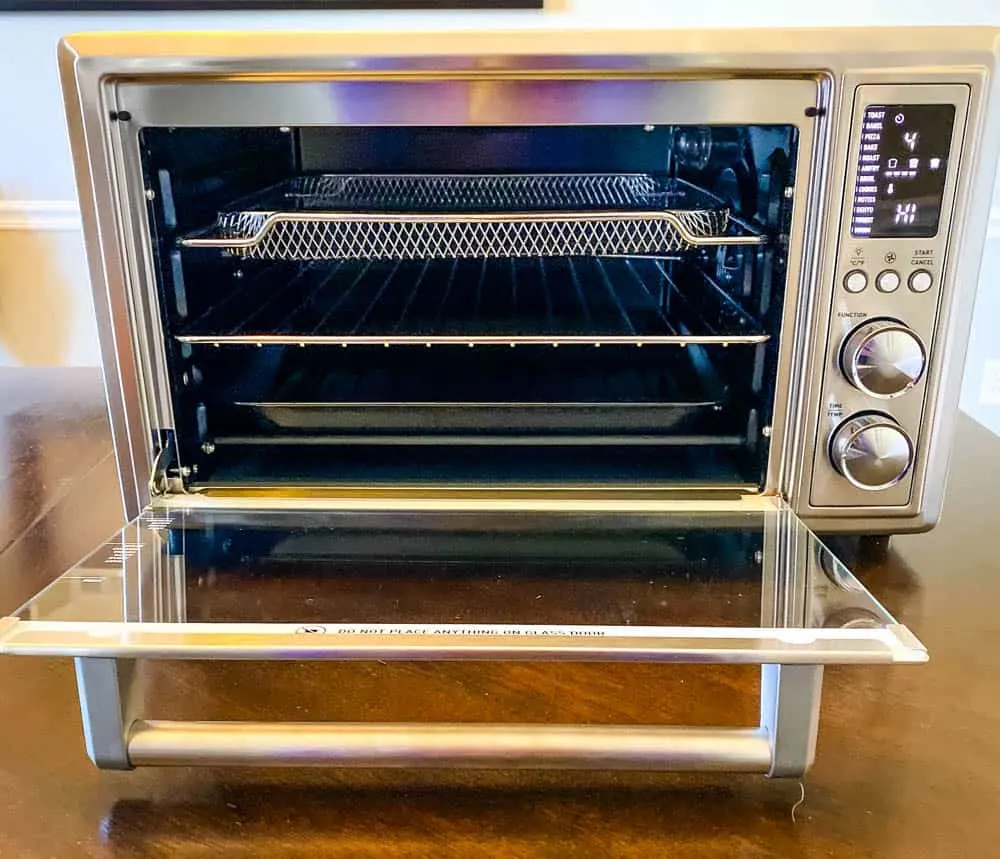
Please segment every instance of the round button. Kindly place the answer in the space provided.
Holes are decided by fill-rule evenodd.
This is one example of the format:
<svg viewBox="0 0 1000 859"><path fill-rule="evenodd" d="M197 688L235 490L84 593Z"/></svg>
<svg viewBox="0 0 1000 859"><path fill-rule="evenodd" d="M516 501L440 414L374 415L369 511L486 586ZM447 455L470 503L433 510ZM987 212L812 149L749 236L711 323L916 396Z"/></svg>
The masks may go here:
<svg viewBox="0 0 1000 859"><path fill-rule="evenodd" d="M923 293L929 290L933 283L933 276L927 269L918 269L911 273L908 279L908 286L911 291L919 293Z"/></svg>
<svg viewBox="0 0 1000 859"><path fill-rule="evenodd" d="M878 276L876 280L876 287L880 292L889 293L896 291L899 287L901 283L900 275L894 270L883 270Z"/></svg>
<svg viewBox="0 0 1000 859"><path fill-rule="evenodd" d="M859 269L856 269L849 272L845 277L843 283L844 287L848 292L855 293L861 292L868 286L868 278L865 272Z"/></svg>
<svg viewBox="0 0 1000 859"><path fill-rule="evenodd" d="M857 489L873 491L889 488L902 480L909 470L913 460L913 445L909 437L890 416L879 414L867 414L850 418L838 427L831 438L830 453L833 466Z"/></svg>
<svg viewBox="0 0 1000 859"><path fill-rule="evenodd" d="M853 330L845 340L841 354L841 367L846 377L856 388L873 397L890 398L902 395L920 381L925 368L926 356L923 344L913 331L895 320L883 319L864 323Z"/></svg>

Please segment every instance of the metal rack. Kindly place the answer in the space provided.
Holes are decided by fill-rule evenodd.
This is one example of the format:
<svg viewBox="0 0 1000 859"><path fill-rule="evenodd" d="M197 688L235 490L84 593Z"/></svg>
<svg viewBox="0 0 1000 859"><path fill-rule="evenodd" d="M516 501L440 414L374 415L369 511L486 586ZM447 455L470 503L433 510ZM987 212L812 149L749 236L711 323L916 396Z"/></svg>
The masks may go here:
<svg viewBox="0 0 1000 859"><path fill-rule="evenodd" d="M277 280L261 272L259 284L243 287L240 302L224 299L179 330L177 339L188 344L309 345L346 346L359 345L484 345L561 344L613 345L759 344L770 339L759 323L709 277L685 294L660 260L585 257L549 259L386 261L344 261L333 266L302 266L294 277ZM712 319L735 319L729 330L719 330Z"/></svg>
<svg viewBox="0 0 1000 859"><path fill-rule="evenodd" d="M704 245L756 245L766 241L760 234L729 235L730 217L727 207L698 208L689 204L693 187L640 174L398 175L325 175L292 179L241 203L239 209L220 213L215 227L180 239L184 248L215 248L243 258L280 260L395 259L466 259L526 257L664 255Z"/></svg>
<svg viewBox="0 0 1000 859"><path fill-rule="evenodd" d="M595 444L746 444L746 433L723 414L729 399L713 364L706 365L699 349L652 348L638 352L632 346L578 347L556 350L548 344L473 350L359 348L318 351L278 347L247 357L212 349L195 358L203 371L228 379L215 401L213 427L230 444L234 436L278 444L441 444L572 444L588 438ZM234 359L237 367L253 365L250 371L232 373Z"/></svg>

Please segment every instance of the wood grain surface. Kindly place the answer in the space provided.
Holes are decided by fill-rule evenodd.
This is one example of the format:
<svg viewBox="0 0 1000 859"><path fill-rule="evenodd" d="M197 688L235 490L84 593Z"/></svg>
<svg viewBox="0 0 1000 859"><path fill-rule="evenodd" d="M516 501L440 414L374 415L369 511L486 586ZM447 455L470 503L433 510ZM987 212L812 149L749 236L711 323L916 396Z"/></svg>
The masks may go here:
<svg viewBox="0 0 1000 859"><path fill-rule="evenodd" d="M1000 559L997 548L1000 495L1000 440L964 416L960 424L943 524L929 534L895 538L888 558L853 564L869 588L928 645L932 659L926 666L827 668L817 763L805 782L805 801L791 821L799 784L748 777L592 773L171 769L106 774L93 768L84 753L71 661L21 658L0 659L0 857L524 857L623 856L646 857L1000 857L1000 817L997 806L1000 759ZM141 677L146 715L168 718L260 718L745 724L756 721L757 670L714 666L395 664L197 663L147 663ZM121 514L100 378L92 371L0 370L0 614L8 613L117 528Z"/></svg>

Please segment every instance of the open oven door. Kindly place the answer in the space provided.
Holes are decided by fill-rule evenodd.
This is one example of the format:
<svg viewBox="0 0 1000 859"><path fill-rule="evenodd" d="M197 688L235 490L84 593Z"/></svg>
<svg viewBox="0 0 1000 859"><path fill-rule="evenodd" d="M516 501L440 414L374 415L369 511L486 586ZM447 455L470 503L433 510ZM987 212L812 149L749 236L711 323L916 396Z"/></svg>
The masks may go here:
<svg viewBox="0 0 1000 859"><path fill-rule="evenodd" d="M621 499L555 502L402 501L361 499L347 509L268 510L199 506L199 502L151 508L0 624L0 653L75 657L88 751L98 766L118 769L155 764L543 767L733 770L792 777L806 771L814 755L823 664L924 662L927 651L787 508L777 499L760 497L729 501L622 503ZM558 660L761 664L761 723L747 728L553 725L195 722L146 721L131 714L128 678L137 659L290 660Z"/></svg>

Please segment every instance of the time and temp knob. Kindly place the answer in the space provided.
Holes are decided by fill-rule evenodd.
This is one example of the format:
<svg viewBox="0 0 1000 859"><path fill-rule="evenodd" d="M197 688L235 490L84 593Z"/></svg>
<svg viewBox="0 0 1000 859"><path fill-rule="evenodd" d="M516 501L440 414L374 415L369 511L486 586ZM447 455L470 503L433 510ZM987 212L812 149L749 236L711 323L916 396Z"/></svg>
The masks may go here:
<svg viewBox="0 0 1000 859"><path fill-rule="evenodd" d="M833 466L854 486L863 490L879 490L889 488L903 479L911 467L914 453L912 440L893 418L883 414L871 413L852 417L842 423L832 435L830 443L830 455Z"/></svg>
<svg viewBox="0 0 1000 859"><path fill-rule="evenodd" d="M841 353L841 368L848 380L862 392L878 398L893 398L905 393L921 379L926 365L926 352L920 338L904 324L890 319L879 319L862 324L852 331L845 341Z"/></svg>

